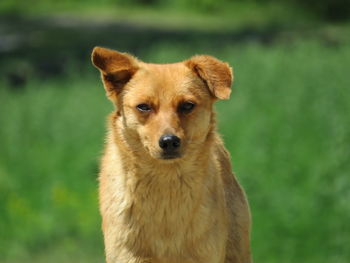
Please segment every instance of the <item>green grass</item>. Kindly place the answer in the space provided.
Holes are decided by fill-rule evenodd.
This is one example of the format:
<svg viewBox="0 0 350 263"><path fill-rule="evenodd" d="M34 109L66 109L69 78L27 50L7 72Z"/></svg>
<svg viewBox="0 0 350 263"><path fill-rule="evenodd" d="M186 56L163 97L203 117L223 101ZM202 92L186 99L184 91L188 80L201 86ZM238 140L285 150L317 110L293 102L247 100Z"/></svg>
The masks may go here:
<svg viewBox="0 0 350 263"><path fill-rule="evenodd" d="M236 77L231 100L218 102L217 106L220 130L231 153L235 172L245 188L250 201L253 218L253 253L256 262L269 263L279 262L344 263L350 261L350 208L350 151L350 95L349 88L350 46L327 47L314 43L300 43L295 45L265 46L253 45L223 48L210 53L233 64ZM105 97L97 72L77 72L63 79L46 81L32 80L24 90L10 90L3 82L0 92L0 262L103 262L103 248L97 202L97 182L98 160L102 150L106 115L113 108ZM182 59L195 53L206 52L199 47L173 46L156 46L143 58L155 62L167 62Z"/></svg>

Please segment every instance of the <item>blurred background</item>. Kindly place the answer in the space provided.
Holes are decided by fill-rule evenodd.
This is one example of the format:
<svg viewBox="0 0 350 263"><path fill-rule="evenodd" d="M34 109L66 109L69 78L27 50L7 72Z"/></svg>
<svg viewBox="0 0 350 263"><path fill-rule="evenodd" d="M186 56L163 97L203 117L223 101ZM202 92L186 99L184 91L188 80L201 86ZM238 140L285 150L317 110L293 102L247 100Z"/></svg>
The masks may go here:
<svg viewBox="0 0 350 263"><path fill-rule="evenodd" d="M255 262L264 263L324 263L350 263L350 29L350 0L181 0L177 1L163 0L74 0L1 0L0 5L0 263L35 262L93 263L104 262L102 237L97 197L97 182L98 164L104 142L106 115L114 109L106 98L98 73L90 64L90 54L93 47L99 45L131 53L143 60L156 63L176 62L197 54L210 54L230 63L235 69L235 79L231 100L217 102L219 129L232 156L235 171L249 198L253 217L252 245Z"/></svg>

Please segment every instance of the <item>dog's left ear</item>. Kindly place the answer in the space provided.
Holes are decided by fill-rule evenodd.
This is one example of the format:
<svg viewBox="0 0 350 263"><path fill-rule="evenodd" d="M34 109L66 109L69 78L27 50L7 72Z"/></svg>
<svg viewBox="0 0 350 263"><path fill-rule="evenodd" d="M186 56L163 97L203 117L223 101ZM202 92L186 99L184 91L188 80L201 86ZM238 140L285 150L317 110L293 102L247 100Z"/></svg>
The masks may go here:
<svg viewBox="0 0 350 263"><path fill-rule="evenodd" d="M231 91L231 87L233 80L233 73L231 68L228 64L221 61L213 57L205 55L198 55L200 56L195 56L185 62L185 64L197 74L207 85L210 91L215 98L222 99L229 99Z"/></svg>

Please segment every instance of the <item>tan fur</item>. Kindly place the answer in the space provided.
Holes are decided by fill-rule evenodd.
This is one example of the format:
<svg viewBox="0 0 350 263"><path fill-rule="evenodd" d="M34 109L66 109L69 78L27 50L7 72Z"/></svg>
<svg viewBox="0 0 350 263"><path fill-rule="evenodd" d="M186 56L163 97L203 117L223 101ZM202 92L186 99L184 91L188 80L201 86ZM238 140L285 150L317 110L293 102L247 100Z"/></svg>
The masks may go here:
<svg viewBox="0 0 350 263"><path fill-rule="evenodd" d="M231 171L230 157L216 131L215 116L213 112L213 103L218 99L229 99L232 73L228 65L210 56L196 56L184 62L163 65L143 63L130 55L103 48L95 48L92 55L93 64L100 70L107 95L116 106L116 111L109 117L109 130L105 152L101 163L99 195L102 218L106 257L107 263L251 263L249 237L250 233L250 216L248 204L244 193ZM174 134L181 139L180 158L163 161L158 143L160 137L166 133ZM179 104L188 101L195 103L194 109L186 114L179 112ZM153 108L148 114L137 110L136 106L145 102Z"/></svg>

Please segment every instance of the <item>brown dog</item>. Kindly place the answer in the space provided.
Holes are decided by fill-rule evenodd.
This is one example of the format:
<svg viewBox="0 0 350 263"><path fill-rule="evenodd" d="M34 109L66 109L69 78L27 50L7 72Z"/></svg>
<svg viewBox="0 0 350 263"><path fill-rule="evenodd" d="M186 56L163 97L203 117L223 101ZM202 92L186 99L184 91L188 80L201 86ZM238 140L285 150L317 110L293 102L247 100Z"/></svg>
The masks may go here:
<svg viewBox="0 0 350 263"><path fill-rule="evenodd" d="M102 215L106 257L108 263L238 263L246 263L251 262L249 237L250 233L250 216L248 204L244 193L231 171L230 157L216 131L215 115L213 111L213 103L218 99L228 99L231 91L232 73L229 65L209 56L196 56L183 62L163 65L143 63L130 55L103 48L96 47L92 54L93 64L100 70L107 95L116 107L116 111L111 114L105 152L102 160L100 176L100 210Z"/></svg>

